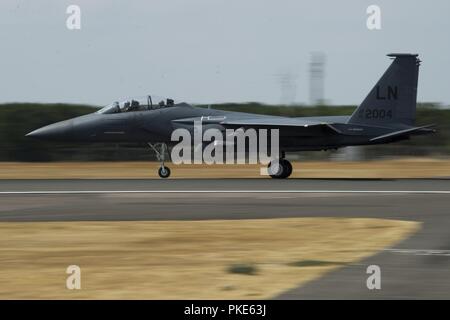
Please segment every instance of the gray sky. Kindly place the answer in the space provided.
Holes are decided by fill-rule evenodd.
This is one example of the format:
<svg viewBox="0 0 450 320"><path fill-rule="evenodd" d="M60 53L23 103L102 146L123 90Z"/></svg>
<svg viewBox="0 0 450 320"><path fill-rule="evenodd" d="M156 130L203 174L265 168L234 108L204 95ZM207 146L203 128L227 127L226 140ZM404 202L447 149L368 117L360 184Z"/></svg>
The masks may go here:
<svg viewBox="0 0 450 320"><path fill-rule="evenodd" d="M358 104L390 63L385 54L391 52L418 52L423 61L419 81L419 101L435 101L450 105L450 18L450 0L419 1L393 0L292 1L236 0L136 0L130 1L108 0L0 0L0 102L20 101L89 103L103 105L122 97L152 93L192 102L258 101L268 103L279 103L281 98L280 75L290 73L295 85L297 102L309 102L308 63L311 51L323 51L327 56L325 90L325 98L333 104ZM66 7L74 3L82 7L81 30L71 31L66 28ZM366 26L366 7L374 3L381 7L382 30L369 31Z"/></svg>

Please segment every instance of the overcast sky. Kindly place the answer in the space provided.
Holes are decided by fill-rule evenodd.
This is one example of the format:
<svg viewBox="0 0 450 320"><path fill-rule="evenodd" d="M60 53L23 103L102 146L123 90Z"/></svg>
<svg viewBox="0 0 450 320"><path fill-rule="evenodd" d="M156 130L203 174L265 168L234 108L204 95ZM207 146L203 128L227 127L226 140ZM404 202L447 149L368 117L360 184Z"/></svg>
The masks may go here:
<svg viewBox="0 0 450 320"><path fill-rule="evenodd" d="M257 101L268 103L279 103L282 98L280 76L288 75L296 102L309 102L308 65L311 52L319 51L326 53L325 99L334 104L358 104L391 62L384 54L392 52L418 52L423 62L420 72L418 101L435 101L450 105L450 0L419 1L393 0L292 1L236 0L135 0L131 1L103 0L0 0L0 102L65 102L103 105L123 97L152 93L190 102L200 103ZM369 31L366 26L366 9L372 3L381 7L381 30ZM66 9L72 3L81 7L81 30L67 30L66 25Z"/></svg>

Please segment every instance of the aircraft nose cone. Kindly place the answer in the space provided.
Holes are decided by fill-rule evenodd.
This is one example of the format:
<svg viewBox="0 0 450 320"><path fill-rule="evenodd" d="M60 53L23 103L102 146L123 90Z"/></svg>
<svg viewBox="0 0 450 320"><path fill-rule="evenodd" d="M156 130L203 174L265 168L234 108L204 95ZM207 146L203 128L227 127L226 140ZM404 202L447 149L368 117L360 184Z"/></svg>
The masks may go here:
<svg viewBox="0 0 450 320"><path fill-rule="evenodd" d="M69 128L70 128L71 122L67 121L63 121L61 122L60 122L43 127L26 134L27 137L31 137L40 139L51 140L56 140L63 139L65 136Z"/></svg>
<svg viewBox="0 0 450 320"><path fill-rule="evenodd" d="M27 134L26 133L26 137L31 137L38 138L45 132L44 128L40 128L40 129L35 130Z"/></svg>

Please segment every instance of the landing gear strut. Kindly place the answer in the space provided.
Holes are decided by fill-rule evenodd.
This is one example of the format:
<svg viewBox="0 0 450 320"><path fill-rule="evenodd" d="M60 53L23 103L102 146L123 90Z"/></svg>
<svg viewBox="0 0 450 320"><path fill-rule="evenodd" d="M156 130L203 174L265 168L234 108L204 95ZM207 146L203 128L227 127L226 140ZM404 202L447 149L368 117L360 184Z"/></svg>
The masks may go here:
<svg viewBox="0 0 450 320"><path fill-rule="evenodd" d="M153 144L149 143L148 144L155 152L157 156L157 158L160 163L161 164L159 170L158 168L158 173L161 178L167 178L169 177L171 172L169 168L164 165L165 157L165 155L167 151L167 145L164 143L157 143Z"/></svg>
<svg viewBox="0 0 450 320"><path fill-rule="evenodd" d="M270 162L268 166L268 171L270 176L275 179L283 179L287 178L291 175L293 170L292 165L289 161L284 158L284 152L281 159L277 159Z"/></svg>

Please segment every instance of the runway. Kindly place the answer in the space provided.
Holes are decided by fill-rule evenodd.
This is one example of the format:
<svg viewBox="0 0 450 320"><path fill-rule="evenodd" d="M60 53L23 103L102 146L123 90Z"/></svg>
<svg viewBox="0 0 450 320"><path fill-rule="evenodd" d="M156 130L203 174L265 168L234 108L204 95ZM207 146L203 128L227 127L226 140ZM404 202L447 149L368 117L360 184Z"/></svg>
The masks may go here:
<svg viewBox="0 0 450 320"><path fill-rule="evenodd" d="M427 180L409 179L386 180L376 179L292 179L285 180L255 179L137 180L0 180L0 221L43 221L150 220L247 219L265 219L285 217L367 217L419 221L423 223L422 229L412 237L360 263L344 267L304 286L290 290L277 298L291 299L364 298L450 298L450 188L450 179L431 179ZM372 264L379 265L382 271L382 290L368 290L366 286L366 267Z"/></svg>

